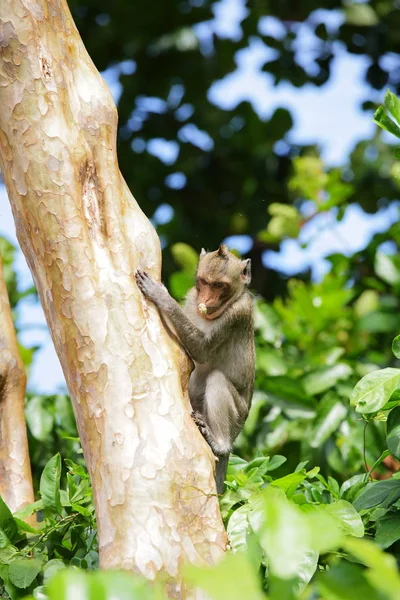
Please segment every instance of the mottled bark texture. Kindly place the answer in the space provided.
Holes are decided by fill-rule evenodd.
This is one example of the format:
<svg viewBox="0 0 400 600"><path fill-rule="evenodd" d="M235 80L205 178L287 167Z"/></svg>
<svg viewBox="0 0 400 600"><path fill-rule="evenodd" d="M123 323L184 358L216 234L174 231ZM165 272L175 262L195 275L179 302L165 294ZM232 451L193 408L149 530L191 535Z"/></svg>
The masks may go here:
<svg viewBox="0 0 400 600"><path fill-rule="evenodd" d="M136 570L152 580L160 570L179 581L179 568L185 562L212 563L224 553L225 538L213 482L213 457L192 421L187 391L188 367L176 342L166 333L155 307L147 303L137 288L133 275L137 267L160 279L161 254L156 233L130 193L118 169L116 154L117 113L108 89L89 58L70 15L65 0L0 0L0 161L15 220L18 237L34 278L69 388L94 491L102 566ZM172 584L170 594L179 596L178 584L175 593Z"/></svg>
<svg viewBox="0 0 400 600"><path fill-rule="evenodd" d="M34 501L32 481L24 409L26 378L25 370L18 349L16 336L0 256L0 495L13 513L17 510ZM34 517L30 517L28 521L34 521Z"/></svg>

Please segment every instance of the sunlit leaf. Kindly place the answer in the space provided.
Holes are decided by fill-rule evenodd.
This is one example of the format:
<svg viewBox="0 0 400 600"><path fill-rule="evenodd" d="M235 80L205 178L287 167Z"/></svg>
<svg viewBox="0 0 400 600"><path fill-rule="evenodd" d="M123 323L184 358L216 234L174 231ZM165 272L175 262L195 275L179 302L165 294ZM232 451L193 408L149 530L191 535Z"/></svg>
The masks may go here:
<svg viewBox="0 0 400 600"><path fill-rule="evenodd" d="M344 500L337 500L339 501L326 505L324 508L327 512L339 520L343 529L344 533L352 535L356 537L363 537L364 533L364 526L361 517L352 504Z"/></svg>
<svg viewBox="0 0 400 600"><path fill-rule="evenodd" d="M198 254L192 247L187 244L183 243L175 243L170 248L172 255L175 261L181 268L183 270L187 272L193 276L196 269L199 258Z"/></svg>
<svg viewBox="0 0 400 600"><path fill-rule="evenodd" d="M327 390L334 386L339 380L343 380L349 378L352 373L351 367L344 363L338 363L338 364L328 367L323 368L308 374L303 378L302 382L305 390L308 395L313 395L318 394Z"/></svg>
<svg viewBox="0 0 400 600"><path fill-rule="evenodd" d="M362 4L354 2L346 6L345 13L346 22L353 25L358 26L362 26L367 27L375 25L378 23L378 17L374 9L368 4Z"/></svg>
<svg viewBox="0 0 400 600"><path fill-rule="evenodd" d="M54 425L54 417L50 411L45 399L40 396L35 396L30 399L25 409L25 413L28 426L32 434L37 440L42 441L46 440Z"/></svg>
<svg viewBox="0 0 400 600"><path fill-rule="evenodd" d="M385 94L384 101L384 105L387 110L397 122L400 125L400 101L398 97L389 90L387 90Z"/></svg>
<svg viewBox="0 0 400 600"><path fill-rule="evenodd" d="M380 370L374 371L368 374L359 381L353 391L350 400L352 406L360 413L371 413L380 410L390 398L392 394L400 385L400 369L387 368Z"/></svg>
<svg viewBox="0 0 400 600"><path fill-rule="evenodd" d="M328 396L323 398L318 407L316 420L314 425L310 443L311 447L315 448L321 446L329 437L333 433L337 430L347 413L346 407L338 400L337 396Z"/></svg>
<svg viewBox="0 0 400 600"><path fill-rule="evenodd" d="M343 542L344 549L351 553L354 557L371 569L365 573L367 579L377 590L381 590L392 600L397 600L400 596L400 577L395 558L384 552L375 544L370 541L364 539L360 540L353 537L348 537Z"/></svg>
<svg viewBox="0 0 400 600"><path fill-rule="evenodd" d="M40 493L45 507L49 507L61 514L60 486L61 470L61 458L59 453L58 453L49 460L44 469L40 481Z"/></svg>
<svg viewBox="0 0 400 600"><path fill-rule="evenodd" d="M385 282L390 285L396 285L400 283L400 272L395 263L392 257L378 250L375 257L375 264L374 266L376 274ZM400 128L399 133L400 135Z"/></svg>
<svg viewBox="0 0 400 600"><path fill-rule="evenodd" d="M216 566L207 568L203 567L188 566L184 568L184 578L190 585L195 586L207 592L212 600L242 600L246 598L257 600L261 600L265 597L262 593L259 578L256 569L254 568L245 554L239 552L234 554L228 554Z"/></svg>
<svg viewBox="0 0 400 600"><path fill-rule="evenodd" d="M376 111L374 115L374 122L383 129L394 135L400 139L400 128L386 113L384 108L381 105Z"/></svg>
<svg viewBox="0 0 400 600"><path fill-rule="evenodd" d="M250 529L250 525L248 519L248 515L251 508L249 504L245 504L234 511L228 522L227 531L228 536L232 550L236 551L241 550L245 551L246 549L247 540Z"/></svg>

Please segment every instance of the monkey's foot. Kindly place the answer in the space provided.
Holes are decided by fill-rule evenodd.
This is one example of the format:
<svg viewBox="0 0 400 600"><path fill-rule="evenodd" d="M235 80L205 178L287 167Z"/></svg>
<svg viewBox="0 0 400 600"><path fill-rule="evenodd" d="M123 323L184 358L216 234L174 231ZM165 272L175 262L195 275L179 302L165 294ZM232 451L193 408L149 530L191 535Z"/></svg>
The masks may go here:
<svg viewBox="0 0 400 600"><path fill-rule="evenodd" d="M209 433L209 429L203 418L203 416L198 412L192 412L191 416L192 416L193 419L199 430L206 439L207 434Z"/></svg>
<svg viewBox="0 0 400 600"><path fill-rule="evenodd" d="M219 460L217 452L215 452L215 445L213 441L213 435L210 429L204 420L203 416L198 412L192 412L191 415L200 432L210 447L217 461Z"/></svg>

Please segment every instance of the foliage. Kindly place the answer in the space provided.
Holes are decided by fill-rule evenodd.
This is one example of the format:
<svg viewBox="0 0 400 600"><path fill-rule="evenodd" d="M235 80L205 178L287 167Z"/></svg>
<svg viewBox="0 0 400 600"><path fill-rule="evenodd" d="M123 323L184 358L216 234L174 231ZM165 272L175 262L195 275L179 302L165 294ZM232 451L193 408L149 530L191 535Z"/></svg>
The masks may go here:
<svg viewBox="0 0 400 600"><path fill-rule="evenodd" d="M69 459L65 459L66 472L65 476L66 486L61 489L61 454L56 454L47 463L40 478L39 491L39 499L12 515L4 503L0 498L0 577L3 583L3 596L15 599L22 598L33 591L36 598L45 598L44 587L56 573L67 566L72 566L84 569L92 569L98 567L98 547L91 488L88 474L84 468ZM29 526L24 520L28 515L37 514L38 520L36 527Z"/></svg>
<svg viewBox="0 0 400 600"><path fill-rule="evenodd" d="M368 278L368 289L364 283L347 287L348 267L354 257L332 257L332 272L317 284L291 279L286 300L277 298L271 305L260 299L256 301L257 351L256 393L246 428L236 443L240 457L231 457L221 508L232 550L221 564L209 569L189 567L183 571L185 585L203 588L213 598L242 598L245 590L255 598L301 598L311 594L316 598L347 599L364 592L377 600L395 599L400 592L400 580L395 562L400 548L400 478L395 474L385 480L394 464L387 459L400 456L400 370L395 367L400 345L398 336L391 343L391 327L397 327L398 302L395 296L396 283L386 280L379 266ZM84 467L69 402L65 396L29 396L26 410L36 474L46 456L38 486L38 501L12 516L3 502L0 506L0 573L5 595L17 600L30 594L42 600L67 598L71 589L78 590L81 598L164 598L163 581L155 587L140 578L114 573L97 573L98 551L90 482ZM179 245L174 250L177 262L188 277L195 267L195 255L189 246ZM22 519L33 512L39 516L37 527L29 527ZM82 464L50 453L59 447ZM179 295L190 282L188 278L180 280Z"/></svg>
<svg viewBox="0 0 400 600"><path fill-rule="evenodd" d="M287 188L287 178L295 168L298 156L318 157L319 151L311 137L310 144L293 144L297 96L305 90L318 90L331 83L344 56L358 58L359 78L370 87L358 95L363 110L374 112L373 93L389 86L394 93L399 92L400 84L395 63L399 51L398 36L400 9L392 0L370 0L360 3L335 0L292 2L225 2L218 0L155 1L149 14L147 4L127 1L111 3L104 0L68 0L72 13L90 55L98 68L106 72L117 90L119 119L118 154L123 175L146 214L154 220L164 245L164 272L166 281L176 271L172 247L180 242L212 250L228 235L247 235L250 239L254 289L268 299L284 292L286 280L273 270L266 275L262 260L265 250L277 246L276 235L265 240L260 234L272 219L278 224L269 207L278 204L291 208L291 196ZM367 212L374 212L396 195L397 185L389 173L394 152L375 134L355 146L345 176L352 189L346 201L359 203ZM246 59L254 77L240 95L222 89L222 85L237 81ZM274 86L294 98L291 105L275 105ZM248 48L257 54L257 63L250 67ZM166 218L160 219L160 206L172 209ZM318 109L328 121L332 118L327 106ZM263 103L256 89L268 89ZM336 169L326 169L328 178ZM310 106L311 119L315 107Z"/></svg>

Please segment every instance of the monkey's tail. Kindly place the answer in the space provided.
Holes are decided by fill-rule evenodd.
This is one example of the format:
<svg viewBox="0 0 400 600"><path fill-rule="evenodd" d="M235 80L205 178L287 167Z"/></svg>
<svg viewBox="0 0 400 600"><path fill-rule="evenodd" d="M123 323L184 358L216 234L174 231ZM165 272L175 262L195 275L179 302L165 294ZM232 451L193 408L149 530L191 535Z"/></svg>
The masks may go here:
<svg viewBox="0 0 400 600"><path fill-rule="evenodd" d="M219 460L216 464L216 472L215 476L217 491L218 494L222 494L224 490L224 484L228 463L229 459L229 455L225 455L219 456Z"/></svg>

